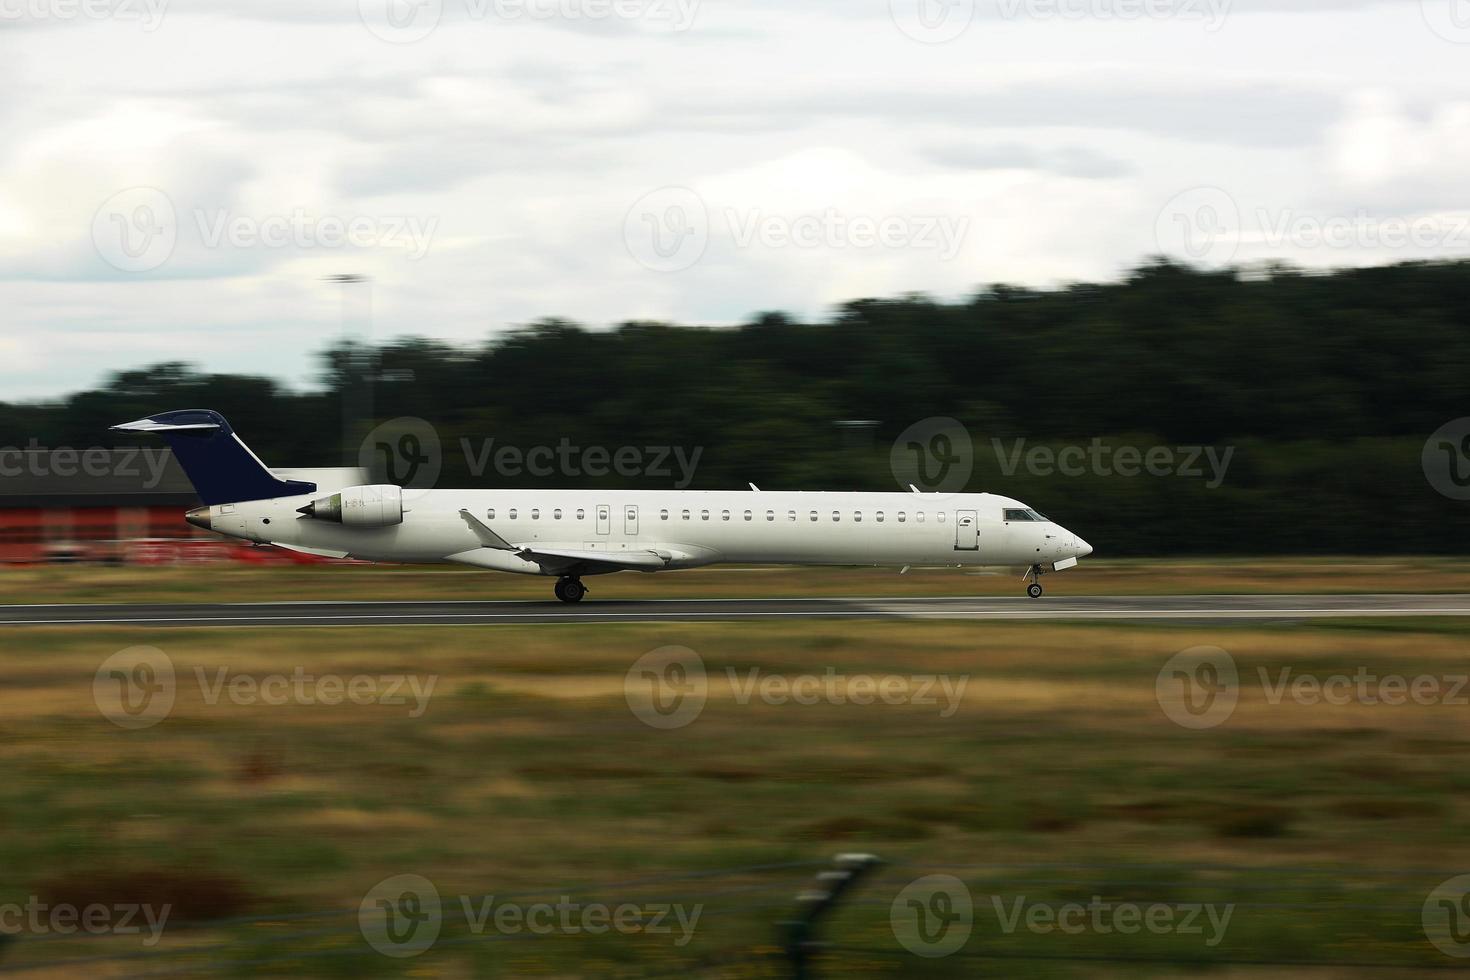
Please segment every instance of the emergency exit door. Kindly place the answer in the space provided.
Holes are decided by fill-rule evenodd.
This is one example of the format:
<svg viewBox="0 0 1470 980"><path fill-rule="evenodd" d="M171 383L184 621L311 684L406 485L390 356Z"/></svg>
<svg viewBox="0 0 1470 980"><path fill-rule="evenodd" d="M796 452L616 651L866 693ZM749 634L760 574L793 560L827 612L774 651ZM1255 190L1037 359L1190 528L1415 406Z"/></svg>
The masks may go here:
<svg viewBox="0 0 1470 980"><path fill-rule="evenodd" d="M610 532L610 505L598 505L596 509L596 533L600 536L607 536Z"/></svg>
<svg viewBox="0 0 1470 980"><path fill-rule="evenodd" d="M638 535L639 508L635 505L626 505L624 516L624 533L629 537Z"/></svg>

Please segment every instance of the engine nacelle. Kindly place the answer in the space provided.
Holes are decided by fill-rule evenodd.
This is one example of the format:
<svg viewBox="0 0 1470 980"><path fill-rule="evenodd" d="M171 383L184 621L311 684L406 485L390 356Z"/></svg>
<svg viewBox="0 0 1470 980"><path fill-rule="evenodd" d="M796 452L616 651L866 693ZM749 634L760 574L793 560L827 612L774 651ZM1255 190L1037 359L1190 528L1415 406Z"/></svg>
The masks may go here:
<svg viewBox="0 0 1470 980"><path fill-rule="evenodd" d="M297 512L312 519L358 527L385 527L401 524L403 520L402 489L393 485L351 487L327 497L319 498Z"/></svg>

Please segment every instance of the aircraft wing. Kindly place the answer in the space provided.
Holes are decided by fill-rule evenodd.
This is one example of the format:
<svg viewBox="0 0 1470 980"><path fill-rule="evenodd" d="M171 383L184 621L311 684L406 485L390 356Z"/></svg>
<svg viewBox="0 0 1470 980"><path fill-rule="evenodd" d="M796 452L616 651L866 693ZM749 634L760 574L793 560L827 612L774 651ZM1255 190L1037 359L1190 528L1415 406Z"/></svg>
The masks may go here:
<svg viewBox="0 0 1470 980"><path fill-rule="evenodd" d="M652 551L592 551L528 548L518 552L524 559L546 565L558 565L582 563L593 563L635 569L665 568L668 564L665 558Z"/></svg>
<svg viewBox="0 0 1470 980"><path fill-rule="evenodd" d="M519 545L508 542L467 510L460 510L460 516L476 535L484 549L511 553L524 560L552 568L580 564L595 564L630 569L661 569L668 565L668 557L652 551L605 551L538 547L533 545ZM478 564L472 559L475 553L471 551L449 558L467 564Z"/></svg>

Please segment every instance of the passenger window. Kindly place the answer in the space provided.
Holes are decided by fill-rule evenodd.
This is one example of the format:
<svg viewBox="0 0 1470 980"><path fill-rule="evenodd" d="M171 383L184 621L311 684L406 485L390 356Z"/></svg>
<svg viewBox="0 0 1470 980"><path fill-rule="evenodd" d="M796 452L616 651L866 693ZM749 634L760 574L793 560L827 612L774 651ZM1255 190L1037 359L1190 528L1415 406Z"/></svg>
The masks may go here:
<svg viewBox="0 0 1470 980"><path fill-rule="evenodd" d="M701 510L701 521L708 521L710 518L710 512L707 510Z"/></svg>
<svg viewBox="0 0 1470 980"><path fill-rule="evenodd" d="M731 512L728 510L723 510L721 513L721 517L722 521L727 522L731 521Z"/></svg>
<svg viewBox="0 0 1470 980"><path fill-rule="evenodd" d="M495 519L495 509L492 508L487 511L487 517L490 521Z"/></svg>
<svg viewBox="0 0 1470 980"><path fill-rule="evenodd" d="M561 509L557 508L554 512L554 519L559 521L563 518L563 513Z"/></svg>
<svg viewBox="0 0 1470 980"><path fill-rule="evenodd" d="M749 510L745 510L743 516L745 521L750 522L753 518L753 513Z"/></svg>
<svg viewBox="0 0 1470 980"><path fill-rule="evenodd" d="M884 522L885 516L883 511L878 511L875 516L876 522L880 523Z"/></svg>
<svg viewBox="0 0 1470 980"><path fill-rule="evenodd" d="M539 508L536 508L531 511L531 520L539 520Z"/></svg>
<svg viewBox="0 0 1470 980"><path fill-rule="evenodd" d="M832 520L835 522L840 522L841 518L840 516L840 512L834 510L832 514Z"/></svg>
<svg viewBox="0 0 1470 980"><path fill-rule="evenodd" d="M775 512L768 510L767 513L766 518L768 522L774 522L775 518Z"/></svg>
<svg viewBox="0 0 1470 980"><path fill-rule="evenodd" d="M854 522L861 522L863 518L861 511L854 511Z"/></svg>
<svg viewBox="0 0 1470 980"><path fill-rule="evenodd" d="M921 511L916 513L916 523L925 523L926 519L926 513Z"/></svg>
<svg viewBox="0 0 1470 980"><path fill-rule="evenodd" d="M585 519L585 509L578 509L576 513L576 518L580 521Z"/></svg>
<svg viewBox="0 0 1470 980"><path fill-rule="evenodd" d="M683 510L681 515L683 520L687 521L691 519L691 511L687 509Z"/></svg>
<svg viewBox="0 0 1470 980"><path fill-rule="evenodd" d="M788 520L793 522L797 520L797 512L793 510L788 512Z"/></svg>
<svg viewBox="0 0 1470 980"><path fill-rule="evenodd" d="M936 515L936 519L938 523L946 523L946 512L940 512Z"/></svg>
<svg viewBox="0 0 1470 980"><path fill-rule="evenodd" d="M898 523L905 523L907 518L906 512L898 512L897 519Z"/></svg>
<svg viewBox="0 0 1470 980"><path fill-rule="evenodd" d="M517 519L517 508L511 508L508 515L511 520Z"/></svg>
<svg viewBox="0 0 1470 980"><path fill-rule="evenodd" d="M660 519L666 522L669 518L669 511L665 509L660 511Z"/></svg>
<svg viewBox="0 0 1470 980"><path fill-rule="evenodd" d="M819 519L819 513L814 510L810 512L810 522L817 522Z"/></svg>

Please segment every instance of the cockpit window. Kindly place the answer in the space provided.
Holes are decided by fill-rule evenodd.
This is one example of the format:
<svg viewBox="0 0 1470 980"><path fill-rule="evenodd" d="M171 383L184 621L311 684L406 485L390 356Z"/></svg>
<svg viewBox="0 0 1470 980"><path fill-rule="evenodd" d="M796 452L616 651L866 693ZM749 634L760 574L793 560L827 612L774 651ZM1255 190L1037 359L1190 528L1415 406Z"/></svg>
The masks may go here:
<svg viewBox="0 0 1470 980"><path fill-rule="evenodd" d="M1033 509L1028 509L1027 512L1035 522L1050 522L1050 519L1044 515Z"/></svg>
<svg viewBox="0 0 1470 980"><path fill-rule="evenodd" d="M1031 515L1031 511L1024 509L1006 509L1004 512L1004 520L1008 522L1028 522L1036 520Z"/></svg>

